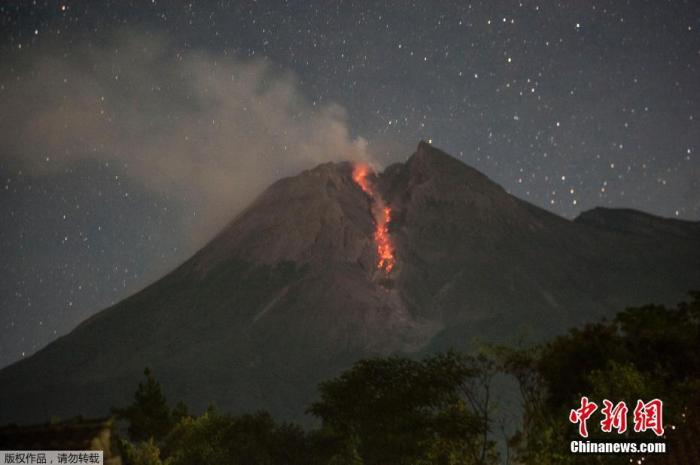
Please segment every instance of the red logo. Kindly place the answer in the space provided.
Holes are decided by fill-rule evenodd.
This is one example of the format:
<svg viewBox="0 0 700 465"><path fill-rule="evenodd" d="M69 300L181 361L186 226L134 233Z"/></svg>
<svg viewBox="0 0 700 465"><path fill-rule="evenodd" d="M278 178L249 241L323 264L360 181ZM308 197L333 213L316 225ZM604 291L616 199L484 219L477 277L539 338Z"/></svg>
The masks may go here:
<svg viewBox="0 0 700 465"><path fill-rule="evenodd" d="M662 422L662 414L663 404L661 400L658 399L654 399L646 404L642 400L638 400L634 413L634 432L643 432L651 429L657 436L661 436L664 434L664 430Z"/></svg>
<svg viewBox="0 0 700 465"><path fill-rule="evenodd" d="M598 406L592 402L589 403L588 398L584 396L581 399L581 408L574 410L572 409L569 415L569 421L574 424L579 423L579 435L583 437L588 437L587 422L591 415L597 410Z"/></svg>
<svg viewBox="0 0 700 465"><path fill-rule="evenodd" d="M603 401L604 406L601 412L604 417L601 423L601 430L607 433L612 432L613 429L617 430L618 435L624 433L627 429L627 415L628 409L624 401L620 402L613 407L613 403L605 398Z"/></svg>
<svg viewBox="0 0 700 465"><path fill-rule="evenodd" d="M663 421L663 402L657 398L646 403L639 399L633 413L634 431L639 433L651 430L658 436L663 436L664 432ZM603 418L600 422L602 432L609 433L615 429L619 435L627 431L627 420L628 408L625 402L621 401L616 404L604 398L601 412ZM587 421L598 408L597 404L589 401L588 397L582 396L580 408L571 410L569 414L569 421L574 424L578 424L579 435L584 438L588 437Z"/></svg>

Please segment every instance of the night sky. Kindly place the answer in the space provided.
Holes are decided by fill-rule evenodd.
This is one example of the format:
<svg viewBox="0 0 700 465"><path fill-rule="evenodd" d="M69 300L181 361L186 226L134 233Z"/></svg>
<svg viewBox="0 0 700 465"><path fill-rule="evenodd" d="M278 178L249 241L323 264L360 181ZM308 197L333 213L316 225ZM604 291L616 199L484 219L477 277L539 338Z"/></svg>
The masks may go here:
<svg viewBox="0 0 700 465"><path fill-rule="evenodd" d="M515 195L570 219L593 206L631 207L668 217L700 219L700 1L497 1L391 2L349 1L166 2L154 1L7 1L0 3L0 367L30 355L93 313L145 286L187 258L271 181L326 161L346 158L373 162L380 166L406 159L423 138L485 173Z"/></svg>

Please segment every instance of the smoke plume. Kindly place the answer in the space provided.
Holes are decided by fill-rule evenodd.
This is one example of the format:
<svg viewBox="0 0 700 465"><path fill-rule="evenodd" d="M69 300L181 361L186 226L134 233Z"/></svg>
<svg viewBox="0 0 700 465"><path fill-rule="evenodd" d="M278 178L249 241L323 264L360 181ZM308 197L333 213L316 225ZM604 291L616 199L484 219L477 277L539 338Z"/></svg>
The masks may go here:
<svg viewBox="0 0 700 465"><path fill-rule="evenodd" d="M270 182L321 162L335 160L371 161L365 140L351 135L343 108L333 103L319 103L304 96L294 75L263 60L244 60L223 54L217 56L196 50L179 50L161 38L151 36L131 37L117 35L101 46L74 46L69 53L51 46L31 50L12 67L20 80L1 75L0 148L5 158L30 174L52 174L84 158L114 164L148 188L175 199L182 199L193 212L192 235L194 242L201 243L218 229Z"/></svg>

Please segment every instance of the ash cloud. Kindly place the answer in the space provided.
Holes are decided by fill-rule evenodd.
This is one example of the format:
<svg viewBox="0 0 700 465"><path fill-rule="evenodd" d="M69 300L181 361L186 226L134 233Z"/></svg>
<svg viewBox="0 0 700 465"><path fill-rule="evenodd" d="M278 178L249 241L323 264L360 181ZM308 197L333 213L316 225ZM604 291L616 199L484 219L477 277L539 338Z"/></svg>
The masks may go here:
<svg viewBox="0 0 700 465"><path fill-rule="evenodd" d="M0 148L7 165L34 175L62 172L80 160L90 159L114 165L145 186L169 198L183 201L191 214L189 231L194 245L201 245L272 181L325 161L346 160L373 162L364 139L351 134L344 108L332 103L319 104L302 95L295 75L263 60L246 60L194 50L178 50L162 38L150 36L117 35L100 47L83 45L72 47L68 53L54 45L35 49L4 69L14 69L21 79L0 76Z"/></svg>

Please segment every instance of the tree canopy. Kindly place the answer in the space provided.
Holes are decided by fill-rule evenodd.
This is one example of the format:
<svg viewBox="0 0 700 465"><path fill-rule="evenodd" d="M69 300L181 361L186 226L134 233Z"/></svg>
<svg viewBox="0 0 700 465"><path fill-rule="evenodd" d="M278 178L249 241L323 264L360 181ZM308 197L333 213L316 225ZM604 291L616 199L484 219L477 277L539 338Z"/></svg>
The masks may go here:
<svg viewBox="0 0 700 465"><path fill-rule="evenodd" d="M522 348L492 347L490 351L468 355L451 352L421 358L389 357L360 360L337 377L319 384L319 398L307 411L321 420L321 427L309 432L294 424L278 423L266 412L236 416L224 414L211 407L199 416L191 415L181 402L171 409L160 386L147 368L144 382L139 383L131 405L113 410L117 416L127 421L130 441L122 441L125 463L135 465L239 465L439 465L494 464L500 459L494 439L494 376L507 374L517 381L523 406L522 423L501 458L507 465L515 452L515 463L530 464L629 463L630 456L572 455L567 448L570 440L578 438L568 415L584 395L596 400L626 401L631 404L637 399L663 398L665 423L679 426L668 434L673 453L682 455L688 463L700 462L694 436L700 429L700 356L700 293L694 293L692 301L669 308L655 304L624 310L613 319L576 328L541 345ZM606 438L597 420L589 424L591 438ZM636 434L629 429L620 440L653 438L652 433ZM651 457L644 463L663 463L663 457Z"/></svg>

